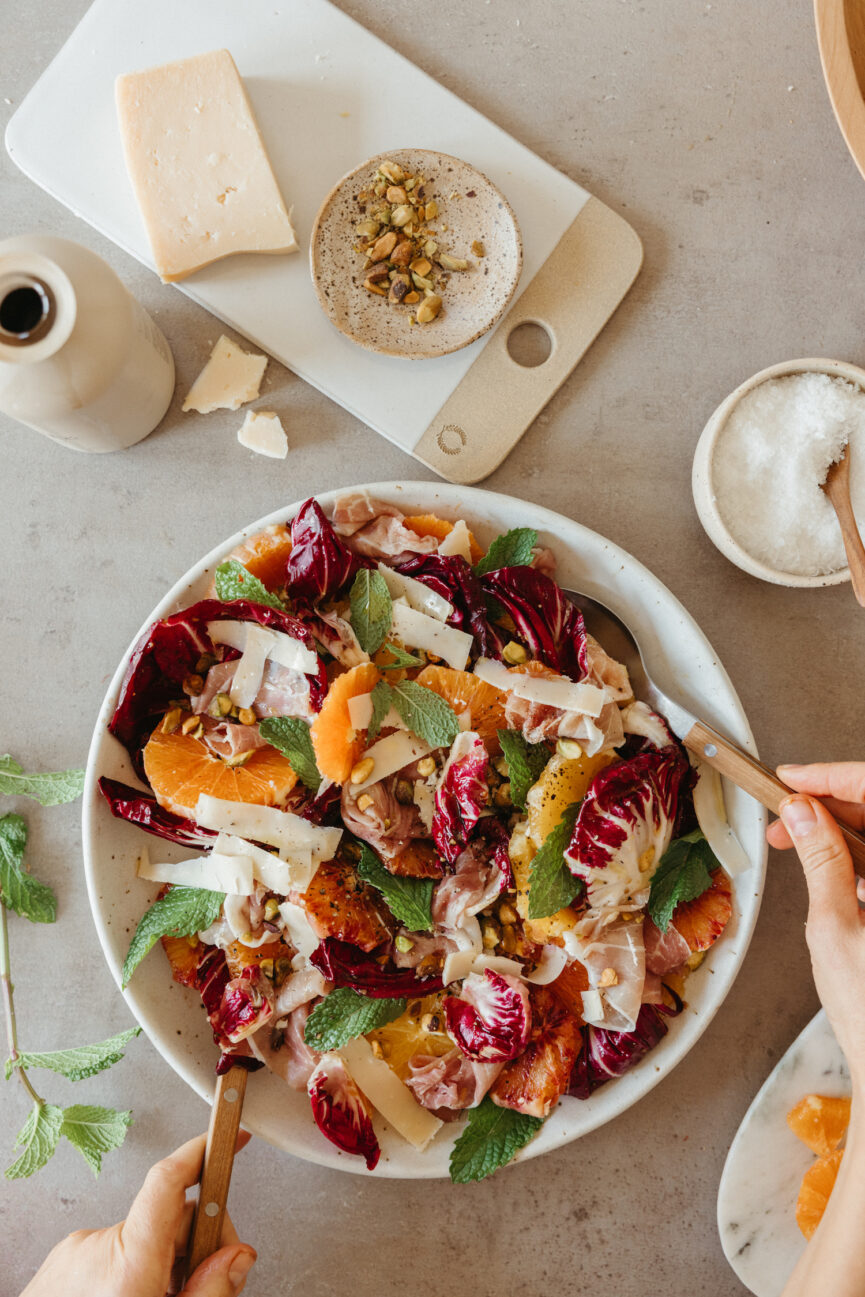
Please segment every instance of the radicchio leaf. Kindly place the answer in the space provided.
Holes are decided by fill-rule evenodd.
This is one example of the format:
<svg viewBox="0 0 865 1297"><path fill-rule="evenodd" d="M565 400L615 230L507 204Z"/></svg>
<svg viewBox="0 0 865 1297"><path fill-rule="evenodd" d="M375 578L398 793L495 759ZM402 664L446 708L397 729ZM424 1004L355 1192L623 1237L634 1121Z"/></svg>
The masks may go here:
<svg viewBox="0 0 865 1297"><path fill-rule="evenodd" d="M366 954L357 947L334 938L325 938L310 956L310 961L335 987L348 986L374 998L395 998L427 995L442 989L443 984L440 976L418 978L412 968L398 969L391 963L379 964L373 954Z"/></svg>
<svg viewBox="0 0 865 1297"><path fill-rule="evenodd" d="M620 1077L654 1048L668 1032L665 1016L675 1016L682 1009L682 1001L676 997L676 1007L670 1010L664 1005L643 1004L632 1032L611 1031L590 1026L582 1028L582 1046L573 1069L567 1093L579 1099L588 1099L593 1092L612 1078Z"/></svg>
<svg viewBox="0 0 865 1297"><path fill-rule="evenodd" d="M476 646L482 656L500 659L503 646L507 638L490 622L481 582L471 567L462 556L430 554L414 557L399 565L396 570L401 574L412 577L436 592L452 604L454 611L448 620L449 624L473 634Z"/></svg>
<svg viewBox="0 0 865 1297"><path fill-rule="evenodd" d="M460 997L449 996L444 1001L447 1030L450 1037L468 1058L475 1062L505 1062L520 1055L527 1045L531 1029L531 1011L528 988L520 979L486 969L482 975L472 973L464 980Z"/></svg>
<svg viewBox="0 0 865 1297"><path fill-rule="evenodd" d="M237 1049L230 1052L224 1050L221 1054L215 1070L217 1076L223 1075L233 1067L238 1066L249 1072L257 1071L264 1067L265 1063L248 1052L248 1046L244 1040Z"/></svg>
<svg viewBox="0 0 865 1297"><path fill-rule="evenodd" d="M218 1005L208 1013L215 1040L225 1050L245 1039L272 1017L273 1008L265 993L266 985L259 969L254 966L243 967L239 977L229 980L224 984Z"/></svg>
<svg viewBox="0 0 865 1297"><path fill-rule="evenodd" d="M118 781L103 777L98 780L99 789L108 802L112 814L116 817L135 824L157 837L190 849L209 850L218 834L214 831L199 826L192 820L179 816L160 807L152 793L142 791Z"/></svg>
<svg viewBox="0 0 865 1297"><path fill-rule="evenodd" d="M336 1053L325 1053L310 1076L307 1086L315 1122L326 1138L346 1153L363 1156L368 1170L374 1170L380 1156L380 1149L369 1114L360 1091Z"/></svg>
<svg viewBox="0 0 865 1297"><path fill-rule="evenodd" d="M370 561L352 552L336 534L317 501L311 497L301 507L291 525L292 546L287 565L287 591L291 598L309 606L322 599L333 596L352 579L360 568L376 566Z"/></svg>
<svg viewBox="0 0 865 1297"><path fill-rule="evenodd" d="M441 855L449 865L453 864L468 841L472 831L489 801L487 778L489 759L486 749L479 735L471 731L462 731L454 741L436 791L432 830L432 837Z"/></svg>
<svg viewBox="0 0 865 1297"><path fill-rule="evenodd" d="M207 623L219 620L251 621L269 629L285 633L314 650L314 639L308 628L298 619L276 609L242 600L227 603L217 599L205 599L152 625L140 638L132 652L120 690L118 704L108 728L126 747L140 773L139 750L151 731L157 718L177 694L184 678L193 672L200 656L215 652L207 630ZM324 663L319 661L318 675L310 678L310 706L318 711L329 686Z"/></svg>
<svg viewBox="0 0 865 1297"><path fill-rule="evenodd" d="M556 582L536 569L525 565L498 569L484 576L481 583L484 593L503 607L513 620L516 630L514 637L526 646L534 656L547 665L576 681L583 679L588 671L585 625L582 614L567 598Z"/></svg>

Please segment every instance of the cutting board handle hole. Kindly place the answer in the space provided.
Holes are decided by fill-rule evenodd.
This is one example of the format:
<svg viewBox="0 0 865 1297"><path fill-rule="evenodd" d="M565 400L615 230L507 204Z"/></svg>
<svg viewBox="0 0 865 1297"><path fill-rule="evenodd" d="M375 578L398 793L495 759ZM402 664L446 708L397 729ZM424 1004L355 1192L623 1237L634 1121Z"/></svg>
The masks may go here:
<svg viewBox="0 0 865 1297"><path fill-rule="evenodd" d="M544 364L552 354L553 340L549 330L539 321L530 320L522 322L512 329L507 339L507 350L512 360L524 367L533 368Z"/></svg>

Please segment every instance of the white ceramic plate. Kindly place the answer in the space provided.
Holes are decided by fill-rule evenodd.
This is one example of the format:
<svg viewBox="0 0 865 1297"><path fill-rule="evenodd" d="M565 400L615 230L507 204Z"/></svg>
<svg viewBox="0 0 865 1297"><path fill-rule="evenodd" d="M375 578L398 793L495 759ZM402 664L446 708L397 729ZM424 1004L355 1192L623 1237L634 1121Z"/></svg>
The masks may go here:
<svg viewBox="0 0 865 1297"><path fill-rule="evenodd" d="M601 597L633 626L661 687L753 751L751 731L731 683L712 648L685 609L649 571L617 546L567 518L527 502L481 490L438 483L371 484L364 489L413 513L434 512L449 518L464 517L483 544L510 527L532 526L557 553L561 584ZM641 1064L585 1101L565 1099L520 1157L532 1157L558 1147L606 1123L637 1101L673 1069L699 1038L722 1003L745 956L758 913L765 873L765 811L738 789L725 788L729 819L752 865L734 880L735 910L727 931L689 982L689 1010L671 1023L669 1034ZM118 666L100 711L89 755L83 811L83 844L88 890L99 937L116 982L135 924L155 896L155 887L135 880L135 864L142 846L158 841L136 827L113 818L96 785L101 775L136 783L127 753L107 730L129 653ZM172 981L164 960L155 954L142 963L125 995L132 1011L166 1061L209 1103L213 1095L216 1052L198 997ZM322 1165L367 1174L361 1160L342 1154L323 1137L313 1123L306 1094L293 1092L269 1072L255 1072L245 1102L244 1126L282 1149ZM375 1176L431 1179L446 1176L450 1149L460 1129L458 1122L444 1129L430 1149L420 1155L377 1118L382 1154ZM232 537L191 568L147 618L142 629L203 596L217 562L246 536L295 515L299 502L266 516ZM163 843L158 854L168 860L186 854ZM326 508L342 492L327 492L317 497Z"/></svg>
<svg viewBox="0 0 865 1297"><path fill-rule="evenodd" d="M779 1297L806 1243L795 1221L795 1205L802 1177L816 1157L788 1128L785 1115L806 1094L849 1096L851 1085L846 1061L823 1010L819 1012L798 1036L767 1079L748 1110L730 1148L719 1187L718 1226L724 1252L735 1273L756 1297Z"/></svg>

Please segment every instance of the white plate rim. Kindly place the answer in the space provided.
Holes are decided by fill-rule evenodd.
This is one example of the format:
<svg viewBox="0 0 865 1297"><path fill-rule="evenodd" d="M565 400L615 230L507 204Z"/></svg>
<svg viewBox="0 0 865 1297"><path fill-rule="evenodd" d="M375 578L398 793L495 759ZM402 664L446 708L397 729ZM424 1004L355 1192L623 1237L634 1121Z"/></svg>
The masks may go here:
<svg viewBox="0 0 865 1297"><path fill-rule="evenodd" d="M565 1100L515 1161L536 1157L591 1132L628 1109L667 1076L696 1043L724 1001L746 955L760 908L766 869L765 810L728 785L727 796L735 799L732 818L746 821L752 849L742 841L752 863L740 896L740 880L733 880L741 906L731 931L713 949L696 975L700 985L698 1005L673 1021L669 1034L641 1064L585 1101ZM532 525L552 543L561 566L603 558L621 581L626 575L638 584L641 594L665 605L707 666L714 691L705 716L722 711L721 724L752 752L757 751L745 713L726 671L695 620L657 577L619 546L571 519L531 502L477 488L427 481L370 483L315 493L325 510L341 495L359 490L420 512L444 511L469 522L485 513L504 531L528 510ZM102 949L118 988L122 961L112 940L110 910L101 897L97 839L101 829L127 834L131 859L144 843L156 842L141 830L113 818L96 784L108 764L126 766L116 777L130 778L131 765L107 727L132 648L150 624L203 594L190 592L226 554L246 538L273 523L288 521L298 510L303 500L276 509L246 526L208 552L175 583L139 628L113 674L98 714L88 756L82 811L84 869L90 905ZM461 1126L441 1132L433 1146L421 1155L377 1120L384 1155L373 1174L366 1171L361 1160L341 1153L320 1136L308 1115L306 1134L316 1137L306 1143L301 1130L276 1135L273 1118L262 1117L264 1086L249 1086L243 1126L282 1149L323 1166L385 1178L447 1178L447 1154ZM171 1066L208 1103L212 1102L215 1085L213 1047L209 1045L207 1071L147 1009L142 986L135 981L121 993L151 1042ZM585 576L580 580L587 593L594 587L616 609L616 589ZM712 964L715 977L699 977ZM579 1114L578 1121L565 1120L562 1113ZM652 652L641 631L644 652ZM276 1077L268 1080L285 1090Z"/></svg>

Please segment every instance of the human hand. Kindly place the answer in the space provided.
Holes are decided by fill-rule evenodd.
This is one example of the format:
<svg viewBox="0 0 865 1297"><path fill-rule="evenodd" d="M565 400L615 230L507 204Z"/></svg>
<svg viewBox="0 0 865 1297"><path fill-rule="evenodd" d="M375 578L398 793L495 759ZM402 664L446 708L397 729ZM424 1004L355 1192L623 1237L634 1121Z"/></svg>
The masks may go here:
<svg viewBox="0 0 865 1297"><path fill-rule="evenodd" d="M207 1137L202 1135L191 1140L151 1168L124 1221L102 1230L79 1230L62 1240L50 1253L20 1297L162 1297L179 1289L172 1285L172 1271L185 1250L195 1204L186 1202L185 1191L199 1180ZM198 1266L181 1292L189 1297L233 1297L242 1290L248 1272L258 1255L252 1247L242 1243L226 1214L220 1249ZM238 1149L244 1147L250 1137L244 1133L238 1138Z"/></svg>
<svg viewBox="0 0 865 1297"><path fill-rule="evenodd" d="M799 794L788 797L780 807L780 820L771 824L766 834L770 844L780 849L795 846L803 866L810 897L806 933L817 991L850 1067L854 1087L865 1094L865 921L858 900L865 902L865 884L855 876L851 857L834 817L857 829L865 829L865 762L778 766L779 777Z"/></svg>

